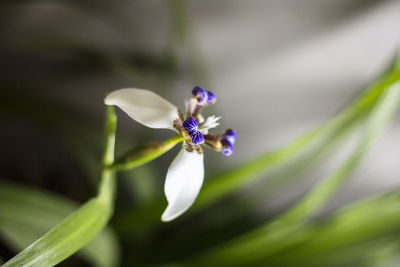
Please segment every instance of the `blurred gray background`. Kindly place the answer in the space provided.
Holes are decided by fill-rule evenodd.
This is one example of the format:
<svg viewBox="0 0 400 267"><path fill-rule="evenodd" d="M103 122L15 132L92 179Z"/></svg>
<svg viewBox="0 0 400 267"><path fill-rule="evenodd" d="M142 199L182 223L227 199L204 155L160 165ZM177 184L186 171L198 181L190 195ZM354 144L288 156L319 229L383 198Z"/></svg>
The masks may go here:
<svg viewBox="0 0 400 267"><path fill-rule="evenodd" d="M53 102L73 106L78 112L71 116L72 121L83 113L101 126L104 107L103 98L107 92L124 87L136 87L154 90L172 102L182 107L193 86L199 85L216 93L218 99L216 105L204 112L223 116L221 129L231 127L237 130L239 136L234 156L228 159L207 150L206 168L212 170L238 163L285 144L300 134L321 124L345 106L388 66L400 43L400 0L346 0L220 1L67 1L63 0L41 1L4 1L0 2L0 77L2 94L17 100L20 95L33 102L43 97ZM9 115L15 104L2 109L3 127L1 136L2 158L2 177L24 177L22 169L28 167L27 175L32 176L32 161L38 160L38 153L49 153L47 160L66 172L72 172L69 163L57 151L57 141L41 136L44 132L33 130L23 122L15 123ZM400 186L399 161L400 157L399 126L397 122L376 144L352 180L344 186L327 208L332 209L348 201L373 192ZM168 132L145 129L119 112L122 125L120 131L149 141L149 135L158 140L166 139ZM310 185L306 183L262 201L265 209L275 209L293 200ZM77 177L72 190L76 195L82 183ZM63 192L70 182L60 182L62 186L54 186ZM166 162L172 160L174 152L166 156ZM243 197L252 197L244 191ZM165 171L167 162L160 169ZM318 175L325 176L323 170Z"/></svg>

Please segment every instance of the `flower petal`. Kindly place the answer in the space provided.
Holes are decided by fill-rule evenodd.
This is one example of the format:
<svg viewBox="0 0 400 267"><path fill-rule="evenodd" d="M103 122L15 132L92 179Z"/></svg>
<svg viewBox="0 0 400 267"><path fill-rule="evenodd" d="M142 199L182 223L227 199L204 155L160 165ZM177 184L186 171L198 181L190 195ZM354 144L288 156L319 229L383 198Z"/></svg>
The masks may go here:
<svg viewBox="0 0 400 267"><path fill-rule="evenodd" d="M199 154L196 152L188 152L183 148L171 164L168 170L164 189L166 197L168 201L168 207L161 216L162 221L170 221L181 215L183 213L193 204L201 188L203 182L204 174L203 154Z"/></svg>
<svg viewBox="0 0 400 267"><path fill-rule="evenodd" d="M146 126L152 128L156 128L173 129L173 121L178 118L178 111L177 107L158 95L150 91L141 89L128 88L117 90L109 94L105 99L105 105L116 105L129 115L133 119Z"/></svg>

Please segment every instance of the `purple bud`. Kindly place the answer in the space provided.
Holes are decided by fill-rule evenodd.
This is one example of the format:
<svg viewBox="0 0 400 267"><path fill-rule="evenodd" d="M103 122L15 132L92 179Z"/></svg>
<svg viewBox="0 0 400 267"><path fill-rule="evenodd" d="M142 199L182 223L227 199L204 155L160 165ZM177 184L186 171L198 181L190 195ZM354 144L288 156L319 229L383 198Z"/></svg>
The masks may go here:
<svg viewBox="0 0 400 267"><path fill-rule="evenodd" d="M214 104L216 100L216 98L215 94L210 91L207 91L207 102L205 103L210 104Z"/></svg>
<svg viewBox="0 0 400 267"><path fill-rule="evenodd" d="M222 147L221 151L223 155L227 156L231 156L233 153L234 149L233 145L228 139L224 138L222 139L221 140Z"/></svg>
<svg viewBox="0 0 400 267"><path fill-rule="evenodd" d="M196 121L193 117L191 117L189 118L183 122L182 127L183 125L183 127L189 134L193 132L197 131L198 127L198 125Z"/></svg>
<svg viewBox="0 0 400 267"><path fill-rule="evenodd" d="M237 135L235 131L231 129L227 129L223 135L223 137L225 137L230 143L234 144L236 140L237 136Z"/></svg>
<svg viewBox="0 0 400 267"><path fill-rule="evenodd" d="M203 105L207 103L208 101L208 93L202 88L197 86L193 88L192 92L193 96L197 97L198 103L198 104Z"/></svg>
<svg viewBox="0 0 400 267"><path fill-rule="evenodd" d="M194 131L189 134L194 145L196 145L204 143L204 138L203 134L199 131Z"/></svg>

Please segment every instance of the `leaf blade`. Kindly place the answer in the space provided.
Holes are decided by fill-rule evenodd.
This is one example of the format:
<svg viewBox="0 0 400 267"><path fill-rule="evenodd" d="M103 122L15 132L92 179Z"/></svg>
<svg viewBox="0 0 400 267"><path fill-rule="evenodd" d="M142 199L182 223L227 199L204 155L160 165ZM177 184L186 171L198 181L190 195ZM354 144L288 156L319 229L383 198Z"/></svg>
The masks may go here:
<svg viewBox="0 0 400 267"><path fill-rule="evenodd" d="M55 225L59 223L72 212L78 208L78 204L71 201L49 193L6 183L0 183L0 205L1 209L0 216L0 233L5 241L16 250L22 250L45 233ZM118 259L118 244L114 233L109 229L105 229L93 239L94 240L77 252L78 254L96 266L113 266L117 265Z"/></svg>
<svg viewBox="0 0 400 267"><path fill-rule="evenodd" d="M105 142L105 151L103 157L103 167L98 195L87 202L77 210L64 220L5 264L3 266L53 266L70 256L85 245L101 231L105 227L113 212L115 185L116 187L115 173L106 167L113 163L114 159L115 135L117 119L113 108L108 106L107 111Z"/></svg>

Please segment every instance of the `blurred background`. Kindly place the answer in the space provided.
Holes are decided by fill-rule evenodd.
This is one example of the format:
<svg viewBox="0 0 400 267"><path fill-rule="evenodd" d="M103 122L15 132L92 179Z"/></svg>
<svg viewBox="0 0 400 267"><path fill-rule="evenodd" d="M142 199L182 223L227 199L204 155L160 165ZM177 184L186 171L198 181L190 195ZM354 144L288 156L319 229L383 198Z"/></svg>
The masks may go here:
<svg viewBox="0 0 400 267"><path fill-rule="evenodd" d="M230 159L211 151L206 151L205 163L206 175L227 169L285 144L303 133L320 125L346 106L370 83L390 65L400 43L400 0L327 0L177 1L130 1L2 0L0 4L0 149L0 181L47 191L80 203L95 195L100 169L104 116L103 98L108 92L125 87L147 88L154 91L182 108L193 87L198 85L217 94L217 103L203 112L222 116L220 132L227 128L235 129L239 136L234 155ZM357 138L340 146L340 151L322 166L318 166L303 179L295 180L297 169L293 168L291 181L274 186L251 184L207 209L168 224L156 222L154 227L144 231L140 215L131 213L137 209L167 204L162 194L165 172L179 147L149 164L131 172L122 172L119 177L116 210L111 224L119 241L121 266L145 266L170 262L220 243L251 229L261 221L280 213L297 200L319 179L325 176L344 156ZM322 213L327 214L352 201L371 194L399 188L400 127L398 116L396 121L375 144L352 177L325 206ZM172 133L143 127L118 110L119 117L117 147L117 156L144 142L166 140ZM0 257L4 260L10 259L20 250L0 235ZM88 262L73 256L59 266L90 266ZM156 216L161 215L155 207Z"/></svg>

